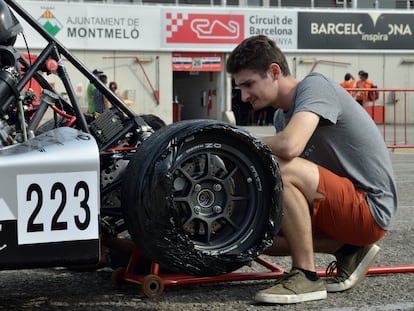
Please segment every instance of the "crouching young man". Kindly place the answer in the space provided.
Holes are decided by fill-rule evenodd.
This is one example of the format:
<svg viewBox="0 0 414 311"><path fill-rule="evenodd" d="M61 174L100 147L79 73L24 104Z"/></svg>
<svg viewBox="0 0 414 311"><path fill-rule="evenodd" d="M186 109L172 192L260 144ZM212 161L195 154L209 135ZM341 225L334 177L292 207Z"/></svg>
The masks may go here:
<svg viewBox="0 0 414 311"><path fill-rule="evenodd" d="M267 303L294 303L327 298L327 292L343 291L353 287L363 279L381 249L375 243L383 237L392 224L397 208L396 188L389 153L376 125L363 108L337 83L318 73L310 73L300 82L291 75L285 56L272 40L265 36L260 35L245 39L231 53L227 62L227 70L241 91L243 101L249 101L256 111L270 106L276 109L274 120L276 131L274 136L264 137L263 141L271 148L279 163L284 187L283 194L283 216L281 229L273 244L265 253L276 256L290 255L292 259L292 269L277 280L275 286L258 292L255 297L256 301ZM337 274L333 277L322 281L315 272L314 252L321 252L335 255Z"/></svg>

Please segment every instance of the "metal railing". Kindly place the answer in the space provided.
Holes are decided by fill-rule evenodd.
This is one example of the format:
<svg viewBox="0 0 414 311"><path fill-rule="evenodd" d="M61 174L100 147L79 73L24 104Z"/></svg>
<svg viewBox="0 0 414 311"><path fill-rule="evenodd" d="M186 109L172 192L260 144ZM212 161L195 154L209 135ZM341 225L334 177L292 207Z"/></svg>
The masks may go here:
<svg viewBox="0 0 414 311"><path fill-rule="evenodd" d="M348 91L355 97L358 92L362 92L363 96L363 106L373 119L381 132L388 148L414 148L414 89L408 88L349 88ZM370 92L378 92L378 98L368 95Z"/></svg>

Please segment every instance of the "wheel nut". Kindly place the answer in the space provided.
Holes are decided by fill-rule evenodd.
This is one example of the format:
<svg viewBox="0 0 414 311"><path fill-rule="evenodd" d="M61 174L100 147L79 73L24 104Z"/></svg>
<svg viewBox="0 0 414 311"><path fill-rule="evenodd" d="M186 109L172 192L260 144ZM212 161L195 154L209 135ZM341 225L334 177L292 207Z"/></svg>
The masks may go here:
<svg viewBox="0 0 414 311"><path fill-rule="evenodd" d="M221 191L222 187L220 184L214 184L213 187L214 190L217 191Z"/></svg>
<svg viewBox="0 0 414 311"><path fill-rule="evenodd" d="M222 207L218 205L215 205L213 208L214 212L217 213L217 214L222 212Z"/></svg>

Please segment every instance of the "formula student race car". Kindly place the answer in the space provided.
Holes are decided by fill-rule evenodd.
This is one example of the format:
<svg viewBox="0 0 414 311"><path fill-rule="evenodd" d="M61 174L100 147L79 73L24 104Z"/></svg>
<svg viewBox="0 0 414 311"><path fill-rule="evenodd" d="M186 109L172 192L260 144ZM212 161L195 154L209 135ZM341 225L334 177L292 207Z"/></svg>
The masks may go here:
<svg viewBox="0 0 414 311"><path fill-rule="evenodd" d="M174 272L195 275L220 275L237 269L259 256L272 241L281 224L281 195L282 185L278 165L269 148L253 135L233 125L213 120L190 120L173 123L155 131L146 117L138 115L120 100L60 43L46 31L15 0L0 0L0 270L92 264L98 262L101 249L100 236L128 230L138 249L147 257ZM109 99L114 107L99 115L87 115L82 112L64 63L73 65ZM25 35L18 18L23 19L41 35L47 43L33 63L14 47L17 35ZM63 96L46 80L45 75L54 75L60 79L67 95ZM32 78L41 86L42 92L38 99L28 87Z"/></svg>

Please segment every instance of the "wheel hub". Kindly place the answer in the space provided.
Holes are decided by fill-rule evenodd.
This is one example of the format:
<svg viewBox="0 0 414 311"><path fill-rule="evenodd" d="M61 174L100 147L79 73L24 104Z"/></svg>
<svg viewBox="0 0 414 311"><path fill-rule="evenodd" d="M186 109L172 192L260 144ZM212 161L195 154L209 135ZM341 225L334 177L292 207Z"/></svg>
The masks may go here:
<svg viewBox="0 0 414 311"><path fill-rule="evenodd" d="M212 185L211 183L206 183L203 185L197 183L194 187L194 193L195 202L193 212L198 216L213 216L218 214L223 211L223 205L225 201L225 193L220 192L223 188L220 184L216 183Z"/></svg>
<svg viewBox="0 0 414 311"><path fill-rule="evenodd" d="M197 196L197 201L201 207L205 209L209 209L214 203L215 197L214 193L209 189L204 189L198 193Z"/></svg>

